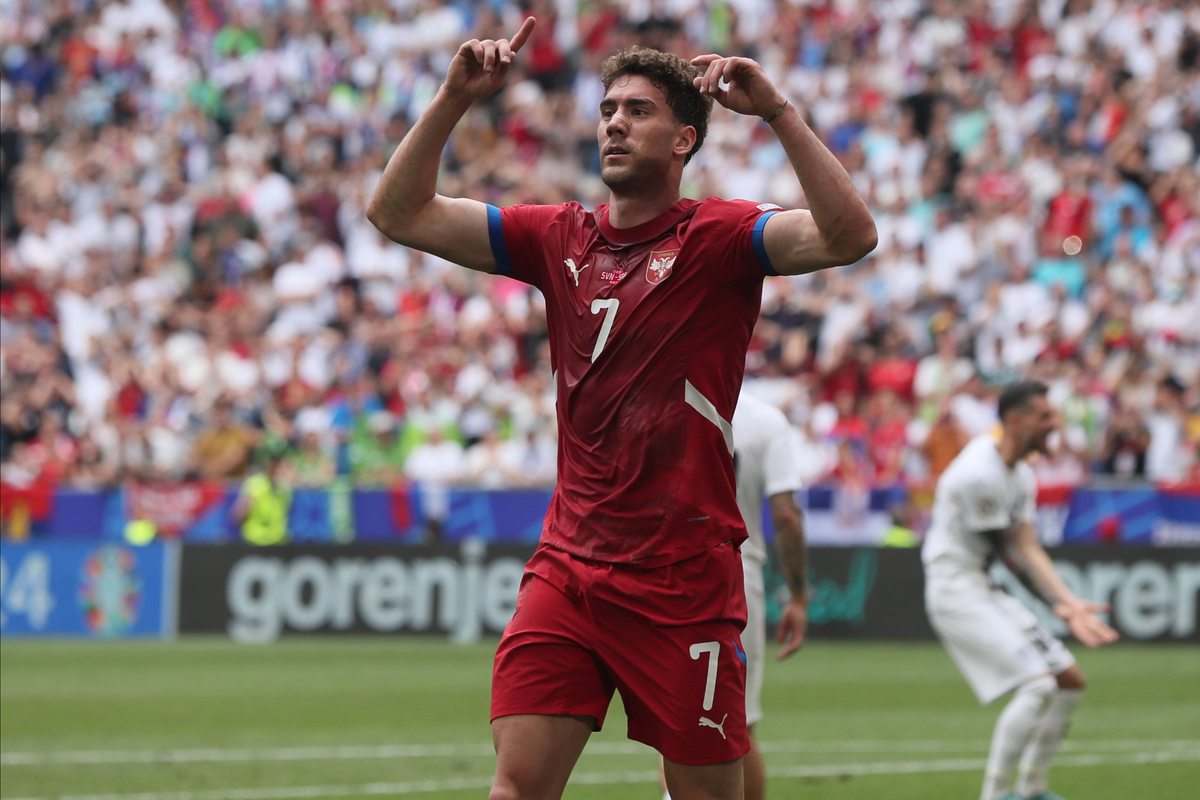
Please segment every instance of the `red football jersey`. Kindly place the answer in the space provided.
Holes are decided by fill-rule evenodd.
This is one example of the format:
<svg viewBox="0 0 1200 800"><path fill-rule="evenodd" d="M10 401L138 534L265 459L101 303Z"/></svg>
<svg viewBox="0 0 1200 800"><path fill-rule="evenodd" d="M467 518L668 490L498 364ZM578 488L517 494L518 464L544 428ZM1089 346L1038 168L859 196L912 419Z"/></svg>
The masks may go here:
<svg viewBox="0 0 1200 800"><path fill-rule="evenodd" d="M758 315L764 274L773 274L762 240L763 226L777 206L711 198L704 201L682 200L654 221L620 230L609 224L607 204L590 213L580 205L489 207L489 234L499 272L538 287L546 297L551 358L556 380L559 441L558 480L544 524L542 542L582 558L652 567L678 562L723 542L747 537L736 501L731 420L741 384L746 350Z"/></svg>

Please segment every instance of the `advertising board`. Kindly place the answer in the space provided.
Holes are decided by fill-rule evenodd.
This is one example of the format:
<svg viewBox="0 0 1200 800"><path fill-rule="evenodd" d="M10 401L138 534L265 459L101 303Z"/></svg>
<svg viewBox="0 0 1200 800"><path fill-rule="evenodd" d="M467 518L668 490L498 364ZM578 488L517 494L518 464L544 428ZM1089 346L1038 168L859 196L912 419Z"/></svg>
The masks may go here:
<svg viewBox="0 0 1200 800"><path fill-rule="evenodd" d="M182 564L179 630L186 632L224 633L241 642L267 642L287 633L407 633L448 634L463 641L501 632L513 613L524 565L534 548L520 545L489 545L471 539L459 546L316 545L270 548L186 546ZM1081 597L1112 605L1111 620L1127 641L1200 641L1197 625L1197 594L1200 589L1200 550L1189 548L1066 546L1049 551L1064 578ZM924 611L922 567L917 549L815 547L810 549L810 636L831 638L917 640L935 638ZM992 576L1037 610L1055 631L1065 636L1065 627L1002 570ZM768 573L768 617L777 619L779 604L788 598L777 575Z"/></svg>
<svg viewBox="0 0 1200 800"><path fill-rule="evenodd" d="M470 539L460 546L320 545L261 548L238 546L186 546L181 575L180 631L185 632L223 632L242 642L268 642L285 633L448 633L464 640L474 640L483 632L499 634L511 619L525 563L534 548L520 545L487 545Z"/></svg>
<svg viewBox="0 0 1200 800"><path fill-rule="evenodd" d="M5 637L34 636L80 637L106 639L130 637L172 637L175 632L179 545L156 544L144 547L130 547L117 544L50 543L44 544L4 544L0 545L0 632Z"/></svg>

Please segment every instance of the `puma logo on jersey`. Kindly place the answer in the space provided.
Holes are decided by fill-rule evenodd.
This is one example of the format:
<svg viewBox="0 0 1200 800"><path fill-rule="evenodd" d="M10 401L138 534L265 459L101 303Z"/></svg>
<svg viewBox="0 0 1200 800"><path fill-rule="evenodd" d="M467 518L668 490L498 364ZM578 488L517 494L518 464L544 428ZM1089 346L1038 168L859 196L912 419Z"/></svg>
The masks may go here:
<svg viewBox="0 0 1200 800"><path fill-rule="evenodd" d="M727 739L723 729L723 726L729 714L725 714L719 724L706 717L702 716L699 720L699 726L704 727L709 727L717 730L722 734L723 739Z"/></svg>
<svg viewBox="0 0 1200 800"><path fill-rule="evenodd" d="M592 265L584 265L577 268L573 259L568 258L564 262L570 271L574 278L576 287L578 287L580 274L583 270L588 268Z"/></svg>
<svg viewBox="0 0 1200 800"><path fill-rule="evenodd" d="M675 250L651 252L646 274L646 278L649 283L657 285L663 282L670 274L679 251Z"/></svg>

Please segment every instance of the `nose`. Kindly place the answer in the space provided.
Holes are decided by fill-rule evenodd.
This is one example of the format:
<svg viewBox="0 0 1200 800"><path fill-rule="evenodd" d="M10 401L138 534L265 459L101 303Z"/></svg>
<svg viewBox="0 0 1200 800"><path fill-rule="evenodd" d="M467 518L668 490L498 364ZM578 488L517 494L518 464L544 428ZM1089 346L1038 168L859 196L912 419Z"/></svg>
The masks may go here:
<svg viewBox="0 0 1200 800"><path fill-rule="evenodd" d="M620 111L615 111L605 124L605 134L611 137L616 133L625 134L628 132L628 121Z"/></svg>

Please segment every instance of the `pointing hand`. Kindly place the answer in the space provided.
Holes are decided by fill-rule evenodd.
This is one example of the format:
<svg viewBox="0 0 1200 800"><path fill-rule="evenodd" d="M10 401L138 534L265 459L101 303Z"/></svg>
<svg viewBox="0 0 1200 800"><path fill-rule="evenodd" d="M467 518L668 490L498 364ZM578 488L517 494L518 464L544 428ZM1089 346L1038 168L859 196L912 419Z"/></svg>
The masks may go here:
<svg viewBox="0 0 1200 800"><path fill-rule="evenodd" d="M528 16L512 40L483 40L473 39L461 45L451 62L444 87L451 95L471 103L488 96L504 85L514 56L524 45L536 27L536 19Z"/></svg>

